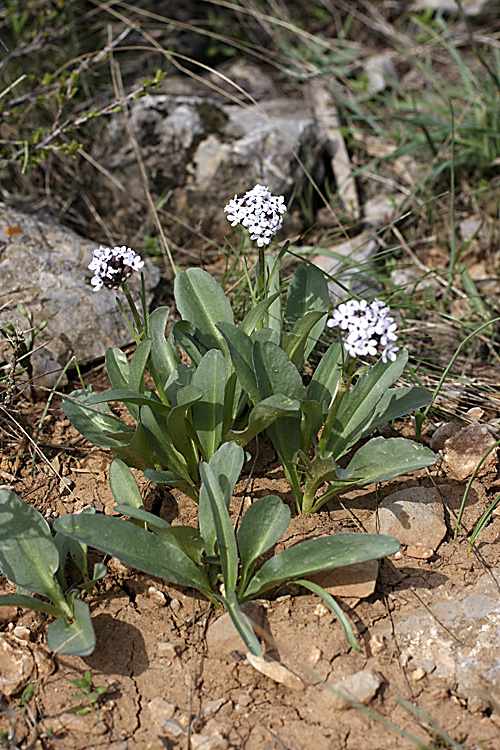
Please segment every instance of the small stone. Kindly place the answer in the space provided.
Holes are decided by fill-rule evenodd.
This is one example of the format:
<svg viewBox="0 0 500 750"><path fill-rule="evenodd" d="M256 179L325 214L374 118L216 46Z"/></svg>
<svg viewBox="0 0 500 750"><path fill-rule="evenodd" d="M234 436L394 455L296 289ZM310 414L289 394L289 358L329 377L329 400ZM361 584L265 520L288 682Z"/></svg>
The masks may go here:
<svg viewBox="0 0 500 750"><path fill-rule="evenodd" d="M206 639L209 654L223 653L229 654L233 651L241 651L244 643L241 637L235 627L228 613L226 613L215 620L208 628ZM263 608L253 602L250 602L242 606L243 615L247 623L255 632L261 629L264 619L264 612Z"/></svg>
<svg viewBox="0 0 500 750"><path fill-rule="evenodd" d="M427 675L428 674L432 673L436 667L435 663L431 659L413 658L411 660L411 666L415 669L423 668Z"/></svg>
<svg viewBox="0 0 500 750"><path fill-rule="evenodd" d="M237 698L237 705L240 707L246 707L252 703L252 699L250 695L246 694L243 694Z"/></svg>
<svg viewBox="0 0 500 750"><path fill-rule="evenodd" d="M370 94L374 94L382 92L398 79L397 71L389 54L378 54L367 58L364 63L364 69L368 79L367 84L367 90Z"/></svg>
<svg viewBox="0 0 500 750"><path fill-rule="evenodd" d="M274 681L292 689L302 691L305 687L303 681L286 667L268 656L256 656L248 652L246 656L250 664L258 671Z"/></svg>
<svg viewBox="0 0 500 750"><path fill-rule="evenodd" d="M472 713L484 713L491 708L490 703L486 701L479 698L475 696L471 696L467 702L467 706L468 710Z"/></svg>
<svg viewBox="0 0 500 750"><path fill-rule="evenodd" d="M165 658L171 661L171 662L178 656L181 651L179 644L166 641L157 643L157 653L160 658Z"/></svg>
<svg viewBox="0 0 500 750"><path fill-rule="evenodd" d="M14 645L9 641L7 636L4 635L0 637L0 692L8 697L19 692L27 685L31 678L34 670L34 659L32 654L29 650L19 646L18 644Z"/></svg>
<svg viewBox="0 0 500 750"><path fill-rule="evenodd" d="M382 683L382 678L374 669L365 669L338 682L331 685L332 690L336 692L331 694L331 701L334 707L340 710L346 709L350 707L351 702L360 703L367 706L375 696Z"/></svg>
<svg viewBox="0 0 500 750"><path fill-rule="evenodd" d="M435 452L442 450L447 439L456 435L461 429L460 425L452 422L447 422L440 425L434 432L430 441L430 449Z"/></svg>
<svg viewBox="0 0 500 750"><path fill-rule="evenodd" d="M308 657L308 663L314 668L322 658L323 654L322 650L318 646L314 646L311 650Z"/></svg>
<svg viewBox="0 0 500 750"><path fill-rule="evenodd" d="M69 733L81 737L87 737L93 735L101 736L107 733L108 727L102 718L103 711L101 711L97 721L96 718L96 713L92 712L82 715L67 711L55 716L44 718L40 723L42 730L47 733L56 735Z"/></svg>
<svg viewBox="0 0 500 750"><path fill-rule="evenodd" d="M434 550L419 544L414 545L409 545L406 549L406 556L411 558L418 559L427 559L431 558L434 554Z"/></svg>
<svg viewBox="0 0 500 750"><path fill-rule="evenodd" d="M170 602L170 608L175 612L180 610L182 606L182 603L178 600L173 598Z"/></svg>
<svg viewBox="0 0 500 750"><path fill-rule="evenodd" d="M426 670L421 667L420 667L416 669L411 673L411 677L412 681L417 682L423 679L426 675Z"/></svg>
<svg viewBox="0 0 500 750"><path fill-rule="evenodd" d="M165 606L166 602L166 596L154 586L150 586L148 589L148 595L151 600L152 601L159 606Z"/></svg>
<svg viewBox="0 0 500 750"><path fill-rule="evenodd" d="M376 634L371 637L369 644L369 648L372 655L376 655L380 653L385 650L386 646L385 640L384 636Z"/></svg>
<svg viewBox="0 0 500 750"><path fill-rule="evenodd" d="M17 638L22 641L30 641L31 633L30 628L20 625L18 625L13 629L12 634Z"/></svg>
<svg viewBox="0 0 500 750"><path fill-rule="evenodd" d="M378 509L377 515L368 524L368 531L395 536L403 545L414 546L418 545L434 551L445 536L447 530L444 518L444 508L437 488L411 487L391 494L382 501Z"/></svg>
<svg viewBox="0 0 500 750"><path fill-rule="evenodd" d="M183 728L179 722L179 721L173 718L168 718L163 722L162 727L162 733L171 738L174 739L178 738L187 734L186 729Z"/></svg>
<svg viewBox="0 0 500 750"><path fill-rule="evenodd" d="M401 550L398 550L395 554L394 552L394 556L393 556L395 560L399 560L403 558L404 556Z"/></svg>
<svg viewBox="0 0 500 750"><path fill-rule="evenodd" d="M227 740L207 736L200 734L191 734L190 739L190 746L192 750L227 750L228 746Z"/></svg>
<svg viewBox="0 0 500 750"><path fill-rule="evenodd" d="M484 456L495 444L495 440L485 424L475 423L463 428L453 437L446 440L443 450L443 467L447 474L461 482L471 476ZM498 450L496 446L483 463L479 471L479 476L483 475L496 466Z"/></svg>
<svg viewBox="0 0 500 750"><path fill-rule="evenodd" d="M157 728L161 728L166 720L173 718L176 707L172 704L160 697L156 697L148 702L147 706L150 712L152 722L155 724Z"/></svg>
<svg viewBox="0 0 500 750"><path fill-rule="evenodd" d="M208 701L205 706L203 713L204 716L213 715L227 702L227 698L221 698L217 700Z"/></svg>
<svg viewBox="0 0 500 750"><path fill-rule="evenodd" d="M331 595L337 597L349 597L361 599L366 598L372 595L375 589L379 566L379 560L371 560L367 562L358 563L337 569L323 571L312 576L310 576L310 580L321 586ZM326 612L331 612L327 608ZM325 607L322 603L320 606Z"/></svg>
<svg viewBox="0 0 500 750"><path fill-rule="evenodd" d="M314 615L320 618L321 618L330 613L330 610L321 602L319 603L318 603L313 612Z"/></svg>

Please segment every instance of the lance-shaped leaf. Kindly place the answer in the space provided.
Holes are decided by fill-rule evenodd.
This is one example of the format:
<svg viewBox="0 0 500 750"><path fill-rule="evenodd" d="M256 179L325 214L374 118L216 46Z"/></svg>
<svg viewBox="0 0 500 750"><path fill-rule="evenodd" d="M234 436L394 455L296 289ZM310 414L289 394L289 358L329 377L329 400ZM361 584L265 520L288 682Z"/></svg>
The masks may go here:
<svg viewBox="0 0 500 750"><path fill-rule="evenodd" d="M416 387L403 387L399 388L390 388L382 397L378 403L369 424L366 427L360 437L362 438L371 434L376 428L385 423L414 412L418 409L425 407L432 401L432 393L422 388Z"/></svg>
<svg viewBox="0 0 500 750"><path fill-rule="evenodd" d="M171 410L159 400L155 394L148 396L137 391L127 390L109 390L101 393L92 394L85 402L86 406L94 406L112 402L129 403L141 406L149 406L159 414L163 414L166 418Z"/></svg>
<svg viewBox="0 0 500 750"><path fill-rule="evenodd" d="M301 318L296 322L292 332L283 334L281 345L283 349L288 355L291 361L298 369L302 369L308 355L314 346L321 331L323 331L326 320L327 314L320 311L309 311ZM319 328L319 333L313 335L312 332Z"/></svg>
<svg viewBox="0 0 500 750"><path fill-rule="evenodd" d="M270 307L280 295L279 291L268 296L260 302L248 313L240 324L239 328L248 335L250 335L262 321L266 312L267 312Z"/></svg>
<svg viewBox="0 0 500 750"><path fill-rule="evenodd" d="M226 609L229 614L234 625L250 653L259 656L262 652L261 646L250 624L241 609L239 605L237 597L233 589L227 588L225 598L221 599Z"/></svg>
<svg viewBox="0 0 500 750"><path fill-rule="evenodd" d="M193 376L192 385L199 389L203 395L202 399L192 404L192 417L197 436L202 449L204 459L208 462L219 446L221 441L224 416L224 399L227 374L227 370L225 358L221 351L213 349L206 353L200 362Z"/></svg>
<svg viewBox="0 0 500 750"><path fill-rule="evenodd" d="M260 398L264 399L276 394L282 394L293 399L302 399L304 394L302 379L296 367L292 364L284 351L274 343L256 341L253 347L253 361Z"/></svg>
<svg viewBox="0 0 500 750"><path fill-rule="evenodd" d="M127 465L119 459L115 459L110 465L109 474L109 478L110 488L117 505L128 506L139 508L143 508L144 506L135 478Z"/></svg>
<svg viewBox="0 0 500 750"><path fill-rule="evenodd" d="M232 364L242 388L248 395L252 403L257 403L260 399L253 362L253 343L251 338L240 328L228 323L218 323L218 328L224 337L227 343Z"/></svg>
<svg viewBox="0 0 500 750"><path fill-rule="evenodd" d="M129 518L140 521L147 524L148 527L156 532L160 529L166 529L170 528L170 524L163 519L149 512L143 507L135 507L127 505L116 504L113 509L115 512L126 516Z"/></svg>
<svg viewBox="0 0 500 750"><path fill-rule="evenodd" d="M350 479L356 481L357 486L362 486L375 482L387 481L403 474L429 466L436 462L436 456L431 450L420 444L404 438L389 438L377 437L370 440L357 450L346 470L350 475Z"/></svg>
<svg viewBox="0 0 500 750"><path fill-rule="evenodd" d="M172 334L177 342L184 350L191 360L193 365L197 366L202 357L209 349L206 345L196 338L196 328L192 323L186 320L181 320L176 323L172 330Z"/></svg>
<svg viewBox="0 0 500 750"><path fill-rule="evenodd" d="M169 403L174 408L177 404L177 394L180 389L191 384L192 377L196 368L192 365L180 364L172 371L167 381L164 389Z"/></svg>
<svg viewBox="0 0 500 750"><path fill-rule="evenodd" d="M0 595L0 606L7 606L32 609L54 617L59 617L64 615L56 606L27 595L15 594L11 594L9 595Z"/></svg>
<svg viewBox="0 0 500 750"><path fill-rule="evenodd" d="M196 327L196 337L209 349L217 348L226 353L227 349L223 336L217 328L217 324L223 321L233 323L234 319L231 304L216 280L201 268L191 268L176 274L174 285L174 293L177 307L183 319L188 321Z"/></svg>
<svg viewBox="0 0 500 750"><path fill-rule="evenodd" d="M63 397L62 404L65 415L78 432L92 444L102 447L119 447L128 443L132 438L134 431L121 420L113 415L105 402L98 407L85 405L88 398L92 395L86 390L76 390L71 393L69 397ZM109 436L114 434L119 434L123 436L120 440Z"/></svg>
<svg viewBox="0 0 500 750"><path fill-rule="evenodd" d="M105 364L108 375L113 388L118 389L130 389L129 384L129 365L128 360L124 352L117 348L108 348L105 355Z"/></svg>
<svg viewBox="0 0 500 750"><path fill-rule="evenodd" d="M399 542L394 537L374 534L343 533L329 536L306 540L287 549L267 561L251 580L243 596L243 601L257 597L266 591L287 581L306 577L314 573L381 558L394 553L399 549Z"/></svg>
<svg viewBox="0 0 500 750"><path fill-rule="evenodd" d="M220 558L224 583L225 587L235 589L238 576L238 556L236 539L229 514L220 485L214 473L208 464L202 463L200 467L200 475L210 503Z"/></svg>
<svg viewBox="0 0 500 750"><path fill-rule="evenodd" d="M90 655L94 651L95 645L95 633L91 620L89 607L86 603L78 599L74 599L73 605L74 609L74 619L69 623L62 619L55 620L49 627L47 633L47 638L48 644L52 651L61 654L84 656Z"/></svg>
<svg viewBox="0 0 500 750"><path fill-rule="evenodd" d="M198 452L189 434L191 426L188 416L192 406L203 398L203 392L192 384L181 389L177 393L177 405L173 407L167 419L167 426L175 448L182 454L186 461L190 475L197 478L198 472Z"/></svg>
<svg viewBox="0 0 500 750"><path fill-rule="evenodd" d="M59 531L117 558L125 564L149 574L180 585L194 587L206 593L211 593L202 569L198 567L175 545L139 527L119 518L100 515L90 516L81 514L60 516L53 524Z"/></svg>
<svg viewBox="0 0 500 750"><path fill-rule="evenodd" d="M210 468L222 493L225 506L229 508L230 503L234 489L240 475L244 460L244 451L234 442L225 442L213 455L209 463ZM206 552L209 556L215 556L216 532L210 499L207 488L203 483L200 489L199 510L198 516L200 532L205 542Z"/></svg>
<svg viewBox="0 0 500 750"><path fill-rule="evenodd" d="M141 393L144 391L144 375L149 355L151 351L151 340L147 337L137 346L131 359L129 367L129 387L131 391L135 391Z"/></svg>
<svg viewBox="0 0 500 750"><path fill-rule="evenodd" d="M367 372L360 376L353 390L342 401L332 430L324 451L324 455L332 455L337 459L346 454L351 446L358 441L372 418L378 403L387 390L400 376L408 359L408 352L400 348L394 362L383 363L381 359Z"/></svg>
<svg viewBox="0 0 500 750"><path fill-rule="evenodd" d="M323 418L321 408L318 402L313 400L301 400L300 405L302 414L301 431L301 450L307 453L315 443L319 431L323 424Z"/></svg>
<svg viewBox="0 0 500 750"><path fill-rule="evenodd" d="M229 441L235 441L239 446L244 446L258 434L262 432L279 418L293 413L297 414L301 405L298 400L289 398L280 394L269 397L260 402L254 407L250 413L247 427L242 431L232 430L227 433L226 438Z"/></svg>
<svg viewBox="0 0 500 750"><path fill-rule="evenodd" d="M25 590L46 597L70 614L68 607L63 605L64 599L62 590L54 577L59 566L59 552L53 540L48 524L40 513L9 490L3 488L0 492L0 570L8 580Z"/></svg>
<svg viewBox="0 0 500 750"><path fill-rule="evenodd" d="M337 340L332 344L321 358L309 383L307 390L307 399L316 401L320 404L324 419L327 416L328 410L334 396L341 373L342 363L342 344Z"/></svg>
<svg viewBox="0 0 500 750"><path fill-rule="evenodd" d="M248 508L243 517L237 535L237 540L241 562L241 578L238 590L239 598L244 595L246 584L260 556L270 549L283 535L288 527L290 520L290 509L276 495L269 495L256 501Z"/></svg>
<svg viewBox="0 0 500 750"><path fill-rule="evenodd" d="M152 343L151 354L153 364L163 386L165 385L172 372L180 363L180 359L175 345L170 338L166 340L165 333L165 329L170 310L168 307L159 307L152 312L149 316L149 332Z"/></svg>
<svg viewBox="0 0 500 750"><path fill-rule="evenodd" d="M135 431L131 437L125 436L122 444L118 446L112 446L111 449L115 457L123 461L128 465L144 471L145 469L158 464L159 460L148 440L142 424L139 420ZM126 437L129 443L125 442Z"/></svg>
<svg viewBox="0 0 500 750"><path fill-rule="evenodd" d="M141 420L149 442L160 459L168 469L172 471L180 478L185 479L189 484L194 484L189 472L185 459L173 445L172 438L165 419L153 412L149 407L146 406L141 409Z"/></svg>
<svg viewBox="0 0 500 750"><path fill-rule="evenodd" d="M301 368L316 344L319 337L323 331L329 307L329 294L328 285L324 273L318 268L311 264L299 265L293 276L287 292L286 317L288 324L293 330L293 335L300 337L305 336L304 340L296 344L290 357L297 367ZM316 322L310 326L312 319L309 314L313 312L323 311L324 315L318 317Z"/></svg>

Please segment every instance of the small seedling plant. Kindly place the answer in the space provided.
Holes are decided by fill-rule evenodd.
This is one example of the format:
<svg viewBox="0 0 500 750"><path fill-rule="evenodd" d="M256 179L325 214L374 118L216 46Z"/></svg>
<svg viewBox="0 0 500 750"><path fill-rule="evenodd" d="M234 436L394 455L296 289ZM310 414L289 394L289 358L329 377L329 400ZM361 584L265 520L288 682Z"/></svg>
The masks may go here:
<svg viewBox="0 0 500 750"><path fill-rule="evenodd" d="M249 651L257 655L261 653L260 643L240 607L246 602L260 598L269 591L293 580L318 595L337 616L352 647L359 648L348 620L335 600L322 587L306 579L315 573L384 557L397 551L400 542L389 536L360 533L343 533L306 540L270 557L262 564L262 559L284 535L290 522L290 509L279 497L270 494L253 502L242 517L238 530L233 527L229 511L230 500L244 463L244 450L234 442L226 442L215 452L210 461L200 464L201 486L199 500L198 527L174 526L147 511L140 500L140 493L131 471L122 461L116 458L111 467L111 489L118 503L114 511L128 517L130 521L114 516L82 514L61 516L54 521L58 532L81 544L87 544L116 557L124 563L144 572L179 585L197 589L218 608L225 607Z"/></svg>
<svg viewBox="0 0 500 750"><path fill-rule="evenodd" d="M68 710L79 715L84 715L91 712L97 708L101 696L106 693L107 689L106 685L95 687L93 685L92 678L90 670L86 670L83 678L72 680L73 684L83 692L74 695L72 699L84 702L85 705L75 706Z"/></svg>
<svg viewBox="0 0 500 750"><path fill-rule="evenodd" d="M0 605L11 606L36 610L54 618L47 631L48 645L54 652L84 656L93 652L95 645L95 635L91 620L89 606L81 597L84 592L90 595L96 582L106 574L106 568L101 562L95 565L91 577L88 570L86 546L60 534L53 536L45 519L36 509L26 503L10 490L2 489L0 493L0 570L9 581L17 585L17 594L0 595ZM75 587L68 586L64 568L69 554L82 574L83 582ZM94 511L87 510L83 515L91 515Z"/></svg>

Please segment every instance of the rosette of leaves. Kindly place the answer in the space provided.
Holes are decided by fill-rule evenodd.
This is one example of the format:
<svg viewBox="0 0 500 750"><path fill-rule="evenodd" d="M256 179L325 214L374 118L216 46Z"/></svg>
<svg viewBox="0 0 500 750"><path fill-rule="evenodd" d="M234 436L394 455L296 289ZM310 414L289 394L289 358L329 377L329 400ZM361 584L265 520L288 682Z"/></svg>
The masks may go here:
<svg viewBox="0 0 500 750"><path fill-rule="evenodd" d="M300 413L299 401L283 393L272 392L255 403L249 398L237 374L238 365L219 325L225 325L236 328L231 303L215 280L202 269L191 268L178 274L175 281L175 300L182 317L166 338L165 329L170 310L162 306L145 318L144 334L130 360L120 349L108 349L105 364L113 389L97 394L82 389L74 392L63 400L64 412L75 428L91 443L108 448L129 466L141 469L152 482L177 487L197 502L198 496L200 459L207 463L224 442L236 439L242 447L282 416ZM251 310L235 330L254 341L273 341L281 344L297 367L301 368L324 326L328 307L328 291L322 274L312 266L298 269L290 285L287 299L288 329L284 323L278 275L269 273L268 296ZM108 405L112 403L123 403L133 420L133 425L114 415ZM151 374L154 387L147 385L146 372ZM187 355L181 363L180 348Z"/></svg>
<svg viewBox="0 0 500 750"><path fill-rule="evenodd" d="M80 543L87 544L116 557L124 563L144 572L176 584L197 589L218 608L225 607L248 649L255 654L261 654L260 643L241 610L242 603L261 597L269 591L289 581L295 581L320 596L338 617L351 645L359 650L349 622L335 600L321 587L306 579L315 573L384 557L397 551L399 543L395 538L376 534L343 533L306 540L270 557L262 565L262 559L282 537L290 523L290 508L273 494L255 501L244 514L237 532L233 527L229 511L229 504L244 461L244 450L233 442L222 444L209 461L200 465L201 483L198 529L172 525L145 510L133 474L121 460L112 462L110 478L111 489L117 502L116 511L129 518L132 522L116 517L83 514L62 516L55 520L57 531Z"/></svg>
<svg viewBox="0 0 500 750"><path fill-rule="evenodd" d="M59 534L52 536L49 526L41 514L9 490L3 488L0 492L0 570L9 581L17 585L17 594L0 595L0 605L32 609L51 616L56 619L48 626L47 637L49 647L55 652L83 656L91 654L95 646L95 635L91 620L89 606L81 597L83 591L90 595L96 582L106 574L106 568L102 563L95 564L92 575L88 571L86 545ZM69 586L65 573L65 565L68 554L82 574L83 582L75 586ZM81 515L89 516L96 511L88 510Z"/></svg>

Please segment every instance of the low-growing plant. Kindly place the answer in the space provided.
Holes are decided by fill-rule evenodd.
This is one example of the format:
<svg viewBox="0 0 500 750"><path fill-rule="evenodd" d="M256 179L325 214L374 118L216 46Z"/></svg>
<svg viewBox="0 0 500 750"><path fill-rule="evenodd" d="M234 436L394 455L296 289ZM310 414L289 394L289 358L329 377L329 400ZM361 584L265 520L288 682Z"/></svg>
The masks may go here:
<svg viewBox="0 0 500 750"><path fill-rule="evenodd" d="M91 712L97 708L100 698L106 693L107 689L105 685L94 687L90 670L86 670L83 678L72 680L73 684L83 692L74 695L72 699L82 701L85 703L68 710L79 715L84 715Z"/></svg>
<svg viewBox="0 0 500 750"><path fill-rule="evenodd" d="M17 585L17 594L0 595L0 605L32 609L54 617L54 621L48 626L47 637L49 647L55 652L85 656L93 652L95 645L95 634L91 621L89 605L79 597L84 592L90 595L96 582L106 574L106 568L101 562L95 565L91 577L88 570L86 545L73 541L66 536L57 533L54 538L46 521L37 510L23 501L12 491L3 488L0 492L0 570L9 581ZM69 587L64 568L69 554L83 576L83 583ZM88 509L83 515L92 515L95 511Z"/></svg>
<svg viewBox="0 0 500 750"><path fill-rule="evenodd" d="M262 559L286 532L290 521L290 509L278 496L270 495L254 501L242 517L238 530L234 529L229 512L229 505L244 462L244 449L232 442L226 442L214 453L209 462L201 462L200 471L202 480L199 501L198 529L188 526L174 526L145 510L137 485L130 469L121 460L114 460L111 469L111 488L117 504L115 511L130 518L133 523L114 516L75 514L58 517L54 525L59 532L82 544L87 544L116 557L126 564L172 583L197 589L218 608L224 605L248 649L255 654L261 654L261 645L240 608L243 603L262 597L265 593L293 580L318 595L337 616L352 647L360 650L350 625L339 605L323 588L306 579L315 573L384 557L397 551L400 543L393 537L374 534L344 533L308 539L272 556L260 565Z"/></svg>

